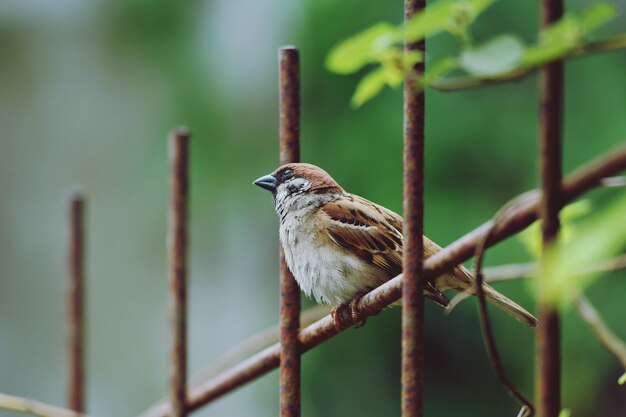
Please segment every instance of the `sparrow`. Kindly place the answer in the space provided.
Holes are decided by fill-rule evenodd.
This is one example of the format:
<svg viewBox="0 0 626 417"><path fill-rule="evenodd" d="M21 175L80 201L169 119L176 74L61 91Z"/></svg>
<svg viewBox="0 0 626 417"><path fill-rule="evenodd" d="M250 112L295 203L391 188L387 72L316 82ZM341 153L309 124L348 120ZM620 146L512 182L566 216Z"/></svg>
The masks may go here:
<svg viewBox="0 0 626 417"><path fill-rule="evenodd" d="M279 167L272 173L255 180L254 184L273 193L275 206L280 222L279 233L287 264L301 290L319 303L338 305L333 311L336 326L341 326L337 321L336 309L349 303L355 323L359 321L356 303L360 297L402 272L403 236L403 218L392 211L357 195L346 192L326 171L314 165L305 163L290 163ZM475 278L465 267L458 265L426 284L423 294L445 308L450 302L442 292L449 289L461 292L475 293ZM537 319L523 308L488 285L483 283L485 298L529 327L536 327ZM440 246L424 236L424 259L442 250Z"/></svg>

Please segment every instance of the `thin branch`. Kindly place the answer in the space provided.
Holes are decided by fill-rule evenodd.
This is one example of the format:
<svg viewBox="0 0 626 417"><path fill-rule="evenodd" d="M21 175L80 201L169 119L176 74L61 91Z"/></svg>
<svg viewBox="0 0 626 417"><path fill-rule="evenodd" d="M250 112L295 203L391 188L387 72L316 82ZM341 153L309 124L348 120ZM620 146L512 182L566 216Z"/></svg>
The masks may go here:
<svg viewBox="0 0 626 417"><path fill-rule="evenodd" d="M484 269L485 280L490 283L514 280L527 277L535 276L538 272L538 264L534 263L523 263L519 264L511 264L489 267ZM609 272L626 269L626 253L613 259L593 265L581 271L580 274L585 275L595 273Z"/></svg>
<svg viewBox="0 0 626 417"><path fill-rule="evenodd" d="M523 278L532 277L536 276L538 272L538 264L531 262L529 263L522 263L508 264L488 267L484 268L485 282L492 283L515 280Z"/></svg>
<svg viewBox="0 0 626 417"><path fill-rule="evenodd" d="M496 76L488 77L481 77L463 76L451 78L443 78L426 86L440 91L447 92L462 90L488 85L504 83L519 80L538 70L543 66L555 62L567 59L581 58L593 53L605 52L622 49L626 48L626 35L622 35L616 37L587 43L582 45L568 55L556 58L550 61L543 63L539 66L530 68L519 68Z"/></svg>
<svg viewBox="0 0 626 417"><path fill-rule="evenodd" d="M540 266L536 263L521 263L517 264L509 264L484 268L483 271L485 282L492 283L515 280L523 278L535 277L538 273ZM593 265L579 272L580 275L585 275L595 273L609 272L624 269L626 269L626 253L616 258ZM468 289L455 295L451 300L445 312L449 313L463 301L472 296L472 290Z"/></svg>
<svg viewBox="0 0 626 417"><path fill-rule="evenodd" d="M190 410L196 410L210 402L276 368L279 363L279 347L276 343L235 366L194 388L189 394ZM592 188L599 186L602 178L618 174L626 169L626 146L621 146L604 156L593 161L571 174L562 184L564 202L573 200ZM490 221L475 229L424 261L424 271L426 279L433 279L451 268L471 258L479 242L492 227L494 222ZM538 193L509 214L494 232L486 246L492 246L522 230L536 220L539 203ZM356 305L360 317L365 318L377 313L400 298L402 287L402 273L361 298ZM324 342L339 333L331 316L325 317L300 331L299 339L303 353ZM171 408L168 404L144 416L156 417L169 415ZM348 326L355 323L348 311L340 311L341 319Z"/></svg>
<svg viewBox="0 0 626 417"><path fill-rule="evenodd" d="M483 280L482 264L484 257L486 244L504 217L507 211L515 208L517 202L513 201L509 207L505 207L500 213L496 214L492 226L479 243L476 248L475 257L475 288L478 299L480 321L483 336L489 359L494 370L501 383L512 397L522 404L522 408L519 413L519 417L532 417L535 413L535 409L530 399L511 382L503 366L495 340L487 307L483 284ZM521 199L521 203L525 202Z"/></svg>
<svg viewBox="0 0 626 417"><path fill-rule="evenodd" d="M612 177L604 178L602 181L602 185L605 187L611 188L622 187L626 187L626 176L615 176L617 177Z"/></svg>
<svg viewBox="0 0 626 417"><path fill-rule="evenodd" d="M0 409L10 410L15 412L28 413L36 416L45 417L90 417L86 414L78 412L72 410L50 405L37 401L25 398L4 394L0 394Z"/></svg>
<svg viewBox="0 0 626 417"><path fill-rule="evenodd" d="M194 387L205 381L210 379L232 367L246 358L278 342L279 334L279 328L277 324L261 331L228 350L205 368L191 377L190 385ZM485 282L490 283L514 280L530 277L536 274L538 267L536 263L520 263L486 267L482 269ZM330 307L325 305L318 305L303 311L300 318L301 326L306 327L319 320L330 313ZM611 260L592 266L582 273L608 272L626 269L626 254L625 254ZM168 399L164 398L159 403L159 408L163 406ZM453 300L460 296L466 293L458 293ZM467 292L467 296L472 295ZM151 409L146 414L150 414Z"/></svg>
<svg viewBox="0 0 626 417"><path fill-rule="evenodd" d="M597 311L583 293L581 291L574 300L574 303L583 320L589 325L600 341L609 351L615 355L617 359L621 362L622 366L626 369L626 344L610 330Z"/></svg>

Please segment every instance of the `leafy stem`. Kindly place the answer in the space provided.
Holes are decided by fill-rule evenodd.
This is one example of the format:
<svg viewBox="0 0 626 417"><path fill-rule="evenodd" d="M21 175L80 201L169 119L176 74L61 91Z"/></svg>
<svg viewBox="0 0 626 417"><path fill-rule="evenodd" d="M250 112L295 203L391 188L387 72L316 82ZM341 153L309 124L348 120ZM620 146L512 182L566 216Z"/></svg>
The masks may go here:
<svg viewBox="0 0 626 417"><path fill-rule="evenodd" d="M430 83L427 83L426 86L440 91L449 92L474 88L486 85L505 83L520 80L535 71L541 66L565 59L581 58L594 53L606 52L621 49L626 49L626 35L622 35L616 37L595 41L580 45L578 48L565 57L559 57L543 62L539 65L525 68L517 68L513 70L493 76L487 77L463 76L448 78L440 78Z"/></svg>

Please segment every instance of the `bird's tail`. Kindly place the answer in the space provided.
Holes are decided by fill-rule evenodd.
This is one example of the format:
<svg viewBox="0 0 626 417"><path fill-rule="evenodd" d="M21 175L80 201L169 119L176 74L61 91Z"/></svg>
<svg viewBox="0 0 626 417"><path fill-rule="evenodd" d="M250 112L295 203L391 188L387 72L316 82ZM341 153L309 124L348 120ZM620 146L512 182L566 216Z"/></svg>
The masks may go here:
<svg viewBox="0 0 626 417"><path fill-rule="evenodd" d="M538 320L528 311L487 284L483 283L483 288L487 301L500 308L521 322L529 327L536 327ZM459 291L467 291L476 296L475 279L467 269L462 266L457 266L454 271L453 280L449 281L449 287Z"/></svg>
<svg viewBox="0 0 626 417"><path fill-rule="evenodd" d="M524 324L530 327L536 327L538 320L530 313L522 307L510 299L500 293L488 285L484 284L483 287L486 298L489 302L502 309Z"/></svg>

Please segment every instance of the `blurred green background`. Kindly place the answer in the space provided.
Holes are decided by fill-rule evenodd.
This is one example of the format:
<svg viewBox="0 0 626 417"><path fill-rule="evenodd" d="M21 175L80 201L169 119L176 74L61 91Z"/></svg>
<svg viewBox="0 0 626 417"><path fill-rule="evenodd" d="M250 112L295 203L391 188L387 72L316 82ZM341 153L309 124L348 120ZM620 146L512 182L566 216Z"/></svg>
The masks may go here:
<svg viewBox="0 0 626 417"><path fill-rule="evenodd" d="M197 0L184 3L137 0L80 1L2 0L0 8L0 391L62 405L65 397L65 251L67 240L67 196L78 185L88 194L88 412L95 416L133 416L166 394L167 314L165 234L167 198L166 134L173 127L186 124L192 132L190 302L190 374L194 374L239 341L276 322L278 309L277 221L269 194L251 185L252 180L273 170L277 164L277 48L292 43L302 50L302 159L323 166L348 190L401 212L402 92L388 90L356 112L347 106L359 76L341 77L325 71L324 56L334 43L380 20L402 21L402 2L245 0ZM537 185L537 79L533 76L521 82L454 94L427 92L426 228L428 236L444 246L486 220L509 198ZM346 332L303 357L303 416L391 416L399 414L400 309L391 309L369 320L365 328ZM470 300L448 316L428 302L426 338L426 414L430 416L516 415L518 408L499 385L486 360L474 300ZM566 172L626 139L626 57L623 51L574 61L567 65L564 162ZM564 404L576 417L625 416L626 388L615 383L623 370L572 310L564 312ZM498 311L493 311L495 333L511 378L532 395L534 333ZM197 412L201 416L275 416L279 407L276 372ZM480 18L473 33L479 41L502 31L515 31L530 42L538 28L538 1L500 1ZM625 280L605 277L589 288L589 296L617 334L626 339L624 319ZM524 261L530 258L513 238L487 254L487 264ZM534 311L530 286L518 282L500 285L498 289ZM452 39L442 36L429 41L430 57L454 48ZM616 1L622 15L604 31L610 33L626 27L624 2ZM570 0L566 7L579 11L591 1ZM598 199L619 191L595 192Z"/></svg>

